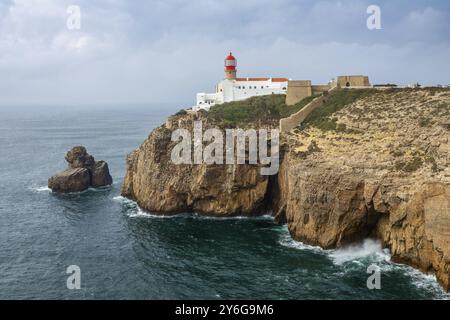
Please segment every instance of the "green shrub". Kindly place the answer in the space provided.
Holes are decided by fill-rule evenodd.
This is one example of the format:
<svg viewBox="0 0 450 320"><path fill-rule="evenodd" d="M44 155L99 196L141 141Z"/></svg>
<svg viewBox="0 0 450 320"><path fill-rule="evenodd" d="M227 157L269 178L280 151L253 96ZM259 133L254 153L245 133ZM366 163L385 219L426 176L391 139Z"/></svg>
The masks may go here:
<svg viewBox="0 0 450 320"><path fill-rule="evenodd" d="M433 172L437 172L439 171L437 163L435 159L432 155L427 155L425 159L425 162L429 164L431 164L431 169Z"/></svg>
<svg viewBox="0 0 450 320"><path fill-rule="evenodd" d="M336 92L328 97L326 102L321 106L315 109L305 120L302 124L303 128L311 126L316 127L322 130L336 130L336 120L330 118L334 113L342 109L346 106L358 100L372 95L378 93L382 94L381 92L375 89L344 89Z"/></svg>
<svg viewBox="0 0 450 320"><path fill-rule="evenodd" d="M404 155L404 152L400 150L392 150L390 153L395 157L400 157Z"/></svg>
<svg viewBox="0 0 450 320"><path fill-rule="evenodd" d="M431 119L429 118L423 118L419 120L419 126L422 127L430 127L431 125Z"/></svg>
<svg viewBox="0 0 450 320"><path fill-rule="evenodd" d="M187 114L187 111L184 109L179 110L177 113L174 114L177 116L183 115Z"/></svg>
<svg viewBox="0 0 450 320"><path fill-rule="evenodd" d="M434 110L430 113L434 116L441 115L441 114L446 115L449 113L450 109L450 105L444 102L445 103L441 103L435 106L434 105Z"/></svg>
<svg viewBox="0 0 450 320"><path fill-rule="evenodd" d="M315 98L317 96L311 96L304 99L295 105L287 106L285 103L286 95L270 95L253 97L240 101L235 101L213 106L207 114L208 118L223 122L230 125L236 125L240 123L247 123L259 121L263 122L273 120L278 120L287 117L300 110Z"/></svg>
<svg viewBox="0 0 450 320"><path fill-rule="evenodd" d="M346 125L342 123L340 123L336 125L336 130L339 132L346 132Z"/></svg>
<svg viewBox="0 0 450 320"><path fill-rule="evenodd" d="M415 157L404 166L403 171L408 172L412 172L416 171L423 165L423 161L421 157Z"/></svg>

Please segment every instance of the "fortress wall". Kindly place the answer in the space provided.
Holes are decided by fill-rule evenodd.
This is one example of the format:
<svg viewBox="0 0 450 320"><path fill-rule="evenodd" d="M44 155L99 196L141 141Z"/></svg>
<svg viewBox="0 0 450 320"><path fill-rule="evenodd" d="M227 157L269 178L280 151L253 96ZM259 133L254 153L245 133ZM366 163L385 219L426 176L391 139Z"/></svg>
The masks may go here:
<svg viewBox="0 0 450 320"><path fill-rule="evenodd" d="M280 131L281 133L290 131L301 124L305 120L308 115L318 107L322 106L324 102L326 102L328 95L338 90L338 87L335 87L330 90L322 95L316 98L299 111L286 118L280 120Z"/></svg>
<svg viewBox="0 0 450 320"><path fill-rule="evenodd" d="M318 107L322 105L324 101L324 97L320 96L315 99L299 111L297 113L293 114L287 118L281 119L280 122L280 131L281 133L286 132L288 132L302 123L311 112Z"/></svg>
<svg viewBox="0 0 450 320"><path fill-rule="evenodd" d="M315 95L323 93L331 89L331 86L329 85L313 85L312 88L312 94Z"/></svg>
<svg viewBox="0 0 450 320"><path fill-rule="evenodd" d="M289 105L293 105L299 102L305 98L310 96L313 94L312 91L311 81L307 80L296 80L292 81L292 80L288 82L288 85L286 97L286 104Z"/></svg>
<svg viewBox="0 0 450 320"><path fill-rule="evenodd" d="M348 83L351 87L369 87L370 85L369 79L368 76L356 75L352 76L341 76L337 77L337 84L343 88L347 86Z"/></svg>

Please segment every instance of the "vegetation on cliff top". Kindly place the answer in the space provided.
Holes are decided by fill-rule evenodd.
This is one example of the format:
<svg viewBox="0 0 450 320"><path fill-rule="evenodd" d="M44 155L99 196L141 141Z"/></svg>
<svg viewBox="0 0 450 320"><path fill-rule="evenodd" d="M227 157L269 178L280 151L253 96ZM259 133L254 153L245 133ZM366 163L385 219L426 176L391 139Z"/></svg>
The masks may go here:
<svg viewBox="0 0 450 320"><path fill-rule="evenodd" d="M277 120L284 118L300 110L315 98L317 96L311 96L304 99L295 105L287 106L285 103L286 95L274 95L258 96L241 101L230 102L219 105L213 106L207 114L207 117L214 120L222 122L228 125L236 125L241 123L260 122L265 122Z"/></svg>
<svg viewBox="0 0 450 320"><path fill-rule="evenodd" d="M381 91L376 89L350 89L340 90L329 96L329 97L325 104L313 111L305 120L300 127L303 129L309 127L315 127L324 131L336 130L337 131L346 131L345 125L337 123L337 118L333 117L334 114L349 105L357 101L373 95L380 95L385 99L386 95L395 94L419 92L423 92L430 96L434 96L438 93L443 93L445 96L450 94L450 88L430 87L426 88L413 88L391 89ZM449 106L447 103L441 103L435 107L435 109L431 115L433 116L440 115L450 115ZM431 119L424 118L419 120L421 127L426 127L430 125ZM402 101L394 101L398 104L402 104Z"/></svg>
<svg viewBox="0 0 450 320"><path fill-rule="evenodd" d="M357 100L381 92L375 89L347 89L345 90L341 90L331 95L324 104L313 111L305 120L300 127L305 128L311 126L327 131L330 130L335 130L342 131L346 129L336 123L337 119L331 117L331 115Z"/></svg>

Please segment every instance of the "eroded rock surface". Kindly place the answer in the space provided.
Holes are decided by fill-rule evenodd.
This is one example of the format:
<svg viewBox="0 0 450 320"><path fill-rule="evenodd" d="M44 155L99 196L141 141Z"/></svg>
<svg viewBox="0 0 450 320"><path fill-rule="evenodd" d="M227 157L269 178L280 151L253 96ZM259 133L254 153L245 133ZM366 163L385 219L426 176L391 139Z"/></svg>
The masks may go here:
<svg viewBox="0 0 450 320"><path fill-rule="evenodd" d="M127 172L122 189L123 195L137 201L141 207L150 211L164 214L188 211L216 215L252 215L271 210L279 222L287 222L292 238L327 248L338 247L372 237L379 239L391 250L394 260L412 265L426 272L434 272L444 287L449 290L450 260L450 107L450 91L441 90L390 90L368 95L335 112L317 126L296 129L283 138L281 166L277 177L260 176L258 165L173 165L170 160L170 152L176 143L171 141L171 131L177 128L185 128L192 132L192 122L203 115L187 114L171 117L166 124L154 130L143 144L128 156Z"/></svg>
<svg viewBox="0 0 450 320"><path fill-rule="evenodd" d="M129 155L127 161L127 171L122 189L122 195L135 200L142 208L156 213L169 214L184 212L197 212L201 214L218 215L249 215L262 214L265 209L264 203L267 192L268 182L268 177L259 175L260 167L256 165L217 165L195 164L174 164L171 160L171 151L178 142L171 142L172 131L178 128L183 128L192 133L194 120L202 120L205 131L208 127L218 125L210 122L200 114L188 114L181 116L173 116L162 126L154 130L143 144Z"/></svg>
<svg viewBox="0 0 450 320"><path fill-rule="evenodd" d="M49 178L48 183L49 188L54 192L65 193L76 192L80 192L89 188L91 180L89 170L84 168L70 168L60 172Z"/></svg>
<svg viewBox="0 0 450 320"><path fill-rule="evenodd" d="M450 94L446 92L433 93L426 90L407 91L400 90L391 92L381 92L357 101L332 115L332 121L337 123L336 130L322 130L313 126L291 133L287 140L288 150L283 160L278 178L278 183L282 199L278 207L278 216L287 221L292 238L327 248L337 247L369 237L377 238L390 249L394 260L412 265L426 272L434 272L445 288L449 290L450 260L450 155L448 142L450 131L443 124L450 115Z"/></svg>
<svg viewBox="0 0 450 320"><path fill-rule="evenodd" d="M103 161L95 161L94 157L88 154L86 150L83 146L76 146L66 153L65 159L68 163L68 168L65 170L57 173L48 179L48 187L54 192L67 193L84 191L91 186L94 187L102 187L112 184L112 180L107 163Z"/></svg>

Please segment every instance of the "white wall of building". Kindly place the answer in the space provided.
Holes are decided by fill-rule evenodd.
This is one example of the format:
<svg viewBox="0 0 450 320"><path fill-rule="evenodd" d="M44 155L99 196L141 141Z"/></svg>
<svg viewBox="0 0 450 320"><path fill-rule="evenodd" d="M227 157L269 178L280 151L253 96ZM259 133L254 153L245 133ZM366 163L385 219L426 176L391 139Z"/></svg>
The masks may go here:
<svg viewBox="0 0 450 320"><path fill-rule="evenodd" d="M246 99L254 96L258 96L274 94L286 94L287 91L288 81L274 81L274 83L270 77L268 80L254 80L246 78L240 78L237 80L223 80L218 83L216 87L216 93L198 93L196 106L192 107L195 112L201 109L209 110L210 107L216 104L220 104L226 102L245 100Z"/></svg>

